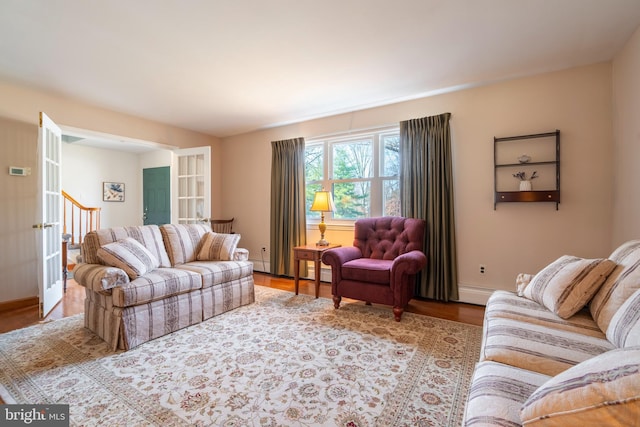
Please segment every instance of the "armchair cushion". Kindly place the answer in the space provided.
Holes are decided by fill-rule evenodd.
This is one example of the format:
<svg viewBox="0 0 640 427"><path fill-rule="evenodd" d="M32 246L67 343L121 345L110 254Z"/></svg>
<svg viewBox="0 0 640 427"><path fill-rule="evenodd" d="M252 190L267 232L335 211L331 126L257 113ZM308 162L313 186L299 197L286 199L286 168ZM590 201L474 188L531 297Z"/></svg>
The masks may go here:
<svg viewBox="0 0 640 427"><path fill-rule="evenodd" d="M357 258L343 263L341 268L342 272L342 279L388 285L392 282L392 276L398 284L402 279L402 275L413 275L420 271L424 266L426 262L426 256L420 251L412 251L399 256L392 260L365 258Z"/></svg>
<svg viewBox="0 0 640 427"><path fill-rule="evenodd" d="M342 264L342 279L364 281L373 283L389 285L390 283L391 269L393 264L393 260L387 260L364 258L359 258Z"/></svg>
<svg viewBox="0 0 640 427"><path fill-rule="evenodd" d="M332 275L332 283L339 283L342 279L342 266L349 261L362 257L362 253L358 248L352 247L338 247L324 252L322 255L322 262L323 262L331 267Z"/></svg>

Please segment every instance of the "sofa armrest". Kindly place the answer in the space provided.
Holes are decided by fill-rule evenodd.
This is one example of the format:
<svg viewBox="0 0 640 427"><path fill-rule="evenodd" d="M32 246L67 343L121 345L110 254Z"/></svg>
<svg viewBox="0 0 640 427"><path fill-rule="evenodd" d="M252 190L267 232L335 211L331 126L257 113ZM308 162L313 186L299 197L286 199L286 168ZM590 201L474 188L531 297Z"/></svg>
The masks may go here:
<svg viewBox="0 0 640 427"><path fill-rule="evenodd" d="M344 263L362 257L362 252L357 247L339 247L324 251L322 255L322 262L330 266L332 273L332 285L334 286L341 281L341 268Z"/></svg>
<svg viewBox="0 0 640 427"><path fill-rule="evenodd" d="M95 264L80 263L73 268L74 280L80 285L97 292L107 291L121 284L129 283L129 278L125 271L119 268Z"/></svg>
<svg viewBox="0 0 640 427"><path fill-rule="evenodd" d="M363 257L359 248L353 247L338 247L323 252L322 257L322 262L332 267L339 267L345 263L352 260Z"/></svg>
<svg viewBox="0 0 640 427"><path fill-rule="evenodd" d="M392 266L391 273L393 276L405 274L410 275L416 274L426 266L427 260L426 256L422 251L414 250L398 256L394 260Z"/></svg>
<svg viewBox="0 0 640 427"><path fill-rule="evenodd" d="M414 296L414 286L405 286L409 284L413 285L413 281L408 282L408 277L416 274L426 266L427 260L426 256L422 251L415 250L402 254L395 258L391 267L391 280L390 285L393 292L395 301L407 301Z"/></svg>
<svg viewBox="0 0 640 427"><path fill-rule="evenodd" d="M233 261L248 261L249 259L249 252L247 249L241 248L236 248L233 255Z"/></svg>

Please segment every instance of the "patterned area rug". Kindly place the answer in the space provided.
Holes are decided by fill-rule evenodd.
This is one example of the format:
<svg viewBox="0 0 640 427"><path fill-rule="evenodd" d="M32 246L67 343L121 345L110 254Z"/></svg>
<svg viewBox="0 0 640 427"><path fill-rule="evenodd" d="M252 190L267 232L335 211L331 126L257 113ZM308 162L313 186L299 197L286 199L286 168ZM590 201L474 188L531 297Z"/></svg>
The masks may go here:
<svg viewBox="0 0 640 427"><path fill-rule="evenodd" d="M460 426L471 375L479 354L482 328L405 312L401 322L394 322L391 309L366 306L362 303L345 303L336 311L329 300L256 286L256 302L125 352L112 353L102 341L84 328L82 315L42 324L0 335L0 394L7 403L64 403L70 405L71 425L146 426L436 426Z"/></svg>

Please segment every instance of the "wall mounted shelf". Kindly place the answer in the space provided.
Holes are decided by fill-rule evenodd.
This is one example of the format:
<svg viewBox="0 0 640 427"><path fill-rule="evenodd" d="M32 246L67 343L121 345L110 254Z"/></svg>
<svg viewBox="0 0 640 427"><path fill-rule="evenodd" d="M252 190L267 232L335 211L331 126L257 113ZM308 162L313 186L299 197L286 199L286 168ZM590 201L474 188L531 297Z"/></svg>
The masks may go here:
<svg viewBox="0 0 640 427"><path fill-rule="evenodd" d="M554 202L557 210L560 202L560 131L556 130L552 132L498 138L494 136L494 211L498 203L511 202ZM506 189L510 185L515 186L513 182L513 173L524 172L526 176L531 176L533 171L543 170L547 180L539 179L540 183L544 190L526 191L510 191ZM526 161L518 161L519 158L526 158ZM533 156L525 155L529 151Z"/></svg>

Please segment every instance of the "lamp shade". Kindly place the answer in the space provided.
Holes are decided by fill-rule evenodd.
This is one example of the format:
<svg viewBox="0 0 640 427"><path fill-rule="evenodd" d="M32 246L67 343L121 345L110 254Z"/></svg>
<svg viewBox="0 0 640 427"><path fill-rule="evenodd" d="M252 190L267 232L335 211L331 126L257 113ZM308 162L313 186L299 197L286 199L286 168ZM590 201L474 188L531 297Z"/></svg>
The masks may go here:
<svg viewBox="0 0 640 427"><path fill-rule="evenodd" d="M321 190L316 192L314 198L312 205L310 209L312 211L318 211L327 212L335 210L335 206L333 202L332 195L330 191Z"/></svg>

